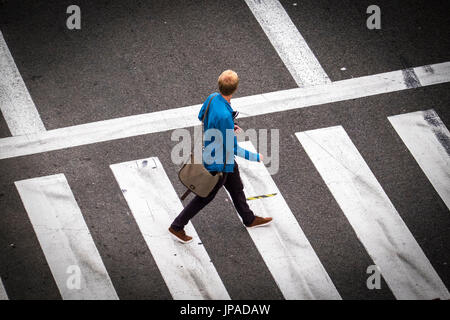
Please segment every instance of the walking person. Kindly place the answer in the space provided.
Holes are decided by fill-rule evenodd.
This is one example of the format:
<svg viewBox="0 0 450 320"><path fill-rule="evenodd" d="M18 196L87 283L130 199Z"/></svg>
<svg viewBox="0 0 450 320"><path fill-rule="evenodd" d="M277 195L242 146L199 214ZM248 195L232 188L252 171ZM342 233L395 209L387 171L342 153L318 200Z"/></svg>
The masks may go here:
<svg viewBox="0 0 450 320"><path fill-rule="evenodd" d="M214 148L210 155L203 155L204 166L211 174L215 175L219 172L222 172L222 177L207 197L195 196L191 201L180 213L173 222L169 228L170 234L177 240L183 243L189 243L193 239L184 232L184 226L203 208L212 201L219 190L223 186L226 188L232 199L233 203L245 226L249 228L264 226L268 225L273 219L269 217L265 218L253 215L254 214L247 204L240 175L238 166L234 159L235 154L251 161L262 161L264 157L260 154L256 154L240 147L237 143L237 139L234 133L231 137L226 131L233 130L238 134L241 130L238 126L234 124L234 116L236 114L231 107L230 101L232 96L238 87L239 79L237 73L231 70L226 70L219 76L218 81L219 93L214 93L209 96L204 103L199 113L198 120L202 120L208 105L209 109L204 123L205 133L211 128L220 131L222 138L219 146L216 141L205 141L205 151L210 143L216 142L215 147L222 148L223 152ZM212 161L204 161L207 156L212 157ZM220 155L223 155L223 159L219 159Z"/></svg>

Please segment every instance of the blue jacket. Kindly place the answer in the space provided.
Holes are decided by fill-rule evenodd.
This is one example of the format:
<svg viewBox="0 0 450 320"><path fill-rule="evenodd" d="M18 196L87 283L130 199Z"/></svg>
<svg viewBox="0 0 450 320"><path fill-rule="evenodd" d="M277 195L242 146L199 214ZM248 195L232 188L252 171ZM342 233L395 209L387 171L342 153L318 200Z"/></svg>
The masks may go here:
<svg viewBox="0 0 450 320"><path fill-rule="evenodd" d="M203 164L208 171L233 172L235 155L239 156L251 161L259 161L259 155L242 148L237 144L237 139L234 133L234 123L232 115L233 110L228 101L223 98L221 94L217 93L212 93L206 100L201 107L198 118L201 121L208 105L211 98L212 100L204 122L204 139ZM224 169L225 158L226 164Z"/></svg>

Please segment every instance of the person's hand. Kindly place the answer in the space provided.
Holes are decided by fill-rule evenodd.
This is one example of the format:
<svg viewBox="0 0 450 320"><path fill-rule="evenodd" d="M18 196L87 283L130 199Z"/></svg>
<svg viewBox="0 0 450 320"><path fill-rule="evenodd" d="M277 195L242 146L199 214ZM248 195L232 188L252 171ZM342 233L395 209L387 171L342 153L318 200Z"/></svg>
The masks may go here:
<svg viewBox="0 0 450 320"><path fill-rule="evenodd" d="M242 130L238 125L234 125L234 131L237 135L238 134L242 132Z"/></svg>
<svg viewBox="0 0 450 320"><path fill-rule="evenodd" d="M262 154L259 154L260 163L261 162L263 162L264 158Z"/></svg>

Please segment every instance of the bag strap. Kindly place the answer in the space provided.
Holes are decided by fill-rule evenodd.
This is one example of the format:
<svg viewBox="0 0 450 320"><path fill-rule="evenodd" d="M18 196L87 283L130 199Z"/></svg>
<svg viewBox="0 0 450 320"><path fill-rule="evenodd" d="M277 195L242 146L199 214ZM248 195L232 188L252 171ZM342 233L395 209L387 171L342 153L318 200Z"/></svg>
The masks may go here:
<svg viewBox="0 0 450 320"><path fill-rule="evenodd" d="M204 122L210 107L210 105L212 101L217 95L213 97L211 97L209 101L206 109L204 114L202 118L202 132L201 134L202 148L203 146L204 127ZM195 136L194 139L195 141Z"/></svg>
<svg viewBox="0 0 450 320"><path fill-rule="evenodd" d="M180 199L183 201L191 192L191 191L188 187L187 189L183 195L182 195Z"/></svg>
<svg viewBox="0 0 450 320"><path fill-rule="evenodd" d="M204 121L208 112L210 105L212 101L216 96L217 98L217 96L216 94L213 98L212 96L208 104L202 119L202 123L204 124Z"/></svg>

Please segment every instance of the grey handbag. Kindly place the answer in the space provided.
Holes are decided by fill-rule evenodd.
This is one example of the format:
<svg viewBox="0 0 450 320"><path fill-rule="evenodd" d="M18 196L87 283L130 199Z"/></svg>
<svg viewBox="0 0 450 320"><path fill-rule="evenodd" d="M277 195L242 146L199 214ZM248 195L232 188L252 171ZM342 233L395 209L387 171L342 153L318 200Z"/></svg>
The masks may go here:
<svg viewBox="0 0 450 320"><path fill-rule="evenodd" d="M194 156L194 153L191 152L190 159L183 165L179 171L178 176L181 182L187 189L185 193L181 196L181 200L184 200L188 194L192 192L197 195L201 197L206 197L213 189L221 178L223 174L222 172L218 172L216 175L212 175L204 166L202 160L198 161L197 162ZM204 121L208 112L211 102L215 97L212 97L209 102L202 119L202 125L204 128ZM203 138L203 132L202 135ZM225 162L224 165L225 168Z"/></svg>

